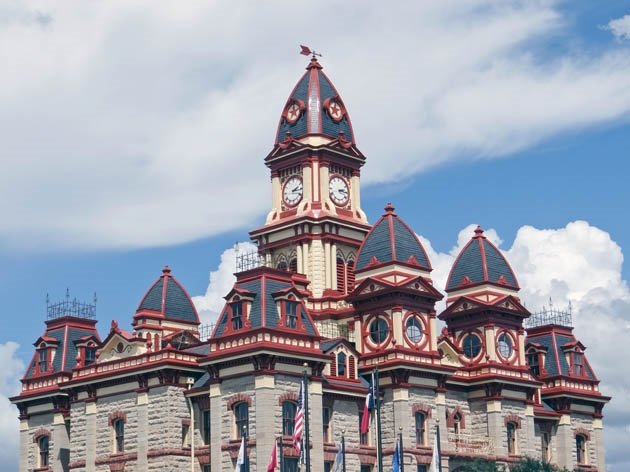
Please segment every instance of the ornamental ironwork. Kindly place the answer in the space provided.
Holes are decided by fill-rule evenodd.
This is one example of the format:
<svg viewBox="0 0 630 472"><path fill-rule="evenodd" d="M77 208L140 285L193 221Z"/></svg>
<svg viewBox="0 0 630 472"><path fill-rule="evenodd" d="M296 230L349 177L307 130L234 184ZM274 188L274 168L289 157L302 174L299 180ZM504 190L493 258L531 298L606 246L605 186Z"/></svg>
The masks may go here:
<svg viewBox="0 0 630 472"><path fill-rule="evenodd" d="M92 303L90 303L79 301L76 298L70 299L70 292L68 288L66 291L65 299L56 303L51 303L50 300L49 295L46 296L47 314L47 319L50 320L66 317L71 317L87 319L96 319L96 304L97 300L96 293L94 294Z"/></svg>

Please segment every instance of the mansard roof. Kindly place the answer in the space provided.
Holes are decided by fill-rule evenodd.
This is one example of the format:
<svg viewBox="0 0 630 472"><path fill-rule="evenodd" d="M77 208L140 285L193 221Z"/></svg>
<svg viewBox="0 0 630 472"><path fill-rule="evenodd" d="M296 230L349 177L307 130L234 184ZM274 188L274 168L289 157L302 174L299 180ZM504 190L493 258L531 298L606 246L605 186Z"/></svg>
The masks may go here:
<svg viewBox="0 0 630 472"><path fill-rule="evenodd" d="M71 372L76 365L77 351L77 343L83 338L93 336L96 340L100 340L97 332L95 328L96 321L92 320L83 320L72 317L66 317L53 320L47 322L47 328L45 334L39 338L35 345L37 348L42 340L55 348L55 353L51 363L49 362L48 369L44 374L53 374L63 372ZM28 366L24 379L31 378L36 372L36 364L38 360L36 353Z"/></svg>
<svg viewBox="0 0 630 472"><path fill-rule="evenodd" d="M473 237L461 251L455 261L449 275L446 287L447 292L465 288L472 285L488 283L519 290L519 286L515 275L509 264L499 249L483 235L483 229L478 226Z"/></svg>
<svg viewBox="0 0 630 472"><path fill-rule="evenodd" d="M279 313L276 299L287 293L291 293L305 297L308 294L295 284L291 273L284 271L263 267L239 274L236 282L229 294L247 293L252 300L247 316L250 329L263 328L279 328ZM226 334L229 317L229 302L222 311L217 323L213 337L218 337ZM318 334L305 306L302 304L301 321L308 335L317 336ZM299 296L295 300L300 302Z"/></svg>
<svg viewBox="0 0 630 472"><path fill-rule="evenodd" d="M366 270L379 265L390 263L401 263L418 267L425 270L430 271L431 267L428 257L419 239L409 227L394 211L394 207L388 203L382 216L374 225L366 237L357 255L355 271Z"/></svg>
<svg viewBox="0 0 630 472"><path fill-rule="evenodd" d="M191 299L183 287L171 274L171 269L167 266L165 266L160 277L148 290L138 306L134 320L143 315L156 316L169 320L185 323L199 324L199 318L195 307Z"/></svg>
<svg viewBox="0 0 630 472"><path fill-rule="evenodd" d="M283 142L288 132L295 140L308 135L324 135L334 139L342 135L345 141L354 143L354 135L350 119L342 99L330 80L324 73L321 66L314 56L306 69L306 73L301 77L291 93L284 107L279 123L276 138L276 144Z"/></svg>
<svg viewBox="0 0 630 472"><path fill-rule="evenodd" d="M528 333L526 346L533 345L539 349L545 350L544 361L544 371L542 368L540 377L566 376L585 380L596 381L598 380L585 355L583 361L584 376L580 377L574 374L571 370L565 351L578 346L583 350L584 346L576 339L572 332L572 328L566 327L549 326L532 329Z"/></svg>

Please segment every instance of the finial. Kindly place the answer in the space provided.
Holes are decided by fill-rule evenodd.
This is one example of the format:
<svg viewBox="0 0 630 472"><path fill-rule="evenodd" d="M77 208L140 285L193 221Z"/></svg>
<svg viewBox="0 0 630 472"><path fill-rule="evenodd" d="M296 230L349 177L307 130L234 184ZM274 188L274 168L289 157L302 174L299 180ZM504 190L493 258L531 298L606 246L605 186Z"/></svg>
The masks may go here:
<svg viewBox="0 0 630 472"><path fill-rule="evenodd" d="M483 236L484 231L480 225L477 225L476 229L474 231L475 235L474 238L485 238L485 236Z"/></svg>
<svg viewBox="0 0 630 472"><path fill-rule="evenodd" d="M388 202L385 207L384 209L386 214L393 214L395 210L395 208L392 204L391 202Z"/></svg>
<svg viewBox="0 0 630 472"><path fill-rule="evenodd" d="M171 273L171 270L169 266L167 265L165 265L162 271L164 275L167 275Z"/></svg>

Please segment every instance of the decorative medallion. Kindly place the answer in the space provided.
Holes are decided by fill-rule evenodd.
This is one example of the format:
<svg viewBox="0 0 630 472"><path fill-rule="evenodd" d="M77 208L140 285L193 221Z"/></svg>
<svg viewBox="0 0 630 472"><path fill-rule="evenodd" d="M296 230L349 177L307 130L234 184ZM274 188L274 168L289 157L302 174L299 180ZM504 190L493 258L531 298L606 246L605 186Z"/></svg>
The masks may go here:
<svg viewBox="0 0 630 472"><path fill-rule="evenodd" d="M301 116L304 109L304 105L301 101L297 100L291 100L287 106L284 113L284 117L289 124L293 125L298 121Z"/></svg>

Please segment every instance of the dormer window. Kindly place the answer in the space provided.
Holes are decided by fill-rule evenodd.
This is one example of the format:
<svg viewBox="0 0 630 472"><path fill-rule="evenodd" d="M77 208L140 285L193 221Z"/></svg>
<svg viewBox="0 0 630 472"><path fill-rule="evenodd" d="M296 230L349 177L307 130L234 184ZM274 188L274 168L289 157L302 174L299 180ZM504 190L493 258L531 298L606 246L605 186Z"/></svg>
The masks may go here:
<svg viewBox="0 0 630 472"><path fill-rule="evenodd" d="M297 326L297 301L286 301L286 310L285 327L295 329Z"/></svg>
<svg viewBox="0 0 630 472"><path fill-rule="evenodd" d="M579 376L580 377L584 376L583 354L577 351L572 354L573 358L573 372L575 376Z"/></svg>
<svg viewBox="0 0 630 472"><path fill-rule="evenodd" d="M339 352L337 356L337 366L336 364L337 370L337 376L341 377L345 377L346 375L346 357L345 353L341 352Z"/></svg>
<svg viewBox="0 0 630 472"><path fill-rule="evenodd" d="M96 359L96 349L97 348L89 346L85 348L85 357L84 366L88 366L94 363Z"/></svg>
<svg viewBox="0 0 630 472"><path fill-rule="evenodd" d="M47 371L47 350L44 345L40 347L38 358L38 368L40 373L43 373Z"/></svg>
<svg viewBox="0 0 630 472"><path fill-rule="evenodd" d="M241 300L236 297L236 301L232 302L230 306L232 314L232 330L238 330L243 328L243 305Z"/></svg>
<svg viewBox="0 0 630 472"><path fill-rule="evenodd" d="M535 376L540 376L540 357L539 353L534 350L530 350L527 355L527 362L531 373Z"/></svg>

